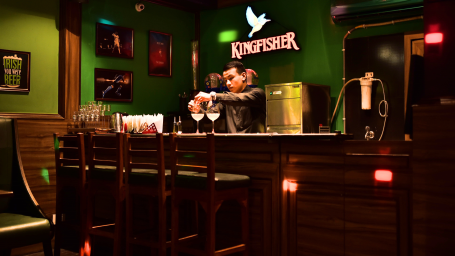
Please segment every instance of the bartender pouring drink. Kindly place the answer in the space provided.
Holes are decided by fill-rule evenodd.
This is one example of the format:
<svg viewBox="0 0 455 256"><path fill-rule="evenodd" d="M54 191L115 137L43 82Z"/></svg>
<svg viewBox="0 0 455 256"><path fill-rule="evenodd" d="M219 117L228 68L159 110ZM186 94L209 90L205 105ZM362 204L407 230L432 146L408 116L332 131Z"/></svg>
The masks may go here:
<svg viewBox="0 0 455 256"><path fill-rule="evenodd" d="M231 61L224 66L223 71L223 78L230 92L224 93L214 93L216 92L207 93L201 92L195 96L194 101L190 101L188 107L190 111L201 102L215 100L219 102L219 107L220 113L226 117L226 124L228 133L265 133L266 99L264 90L257 88L250 88L247 84L246 70L241 62L237 61Z"/></svg>

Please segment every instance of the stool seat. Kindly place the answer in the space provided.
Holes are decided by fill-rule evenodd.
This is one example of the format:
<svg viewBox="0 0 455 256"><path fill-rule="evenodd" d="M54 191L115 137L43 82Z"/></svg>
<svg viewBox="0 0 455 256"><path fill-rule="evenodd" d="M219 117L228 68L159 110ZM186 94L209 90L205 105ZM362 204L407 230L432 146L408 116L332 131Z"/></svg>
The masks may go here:
<svg viewBox="0 0 455 256"><path fill-rule="evenodd" d="M251 181L249 176L243 175L223 173L215 173L215 190L220 190L231 189L235 188L248 187ZM175 179L175 186L181 188L186 188L202 190L206 190L207 182L207 173L189 173L187 174L182 171L179 171Z"/></svg>
<svg viewBox="0 0 455 256"><path fill-rule="evenodd" d="M44 218L37 218L18 214L10 213L0 213L0 247L7 247L2 245L2 243L7 243L8 247L20 247L26 245L38 243L42 242L43 237L48 237L50 232L50 224L48 220Z"/></svg>
<svg viewBox="0 0 455 256"><path fill-rule="evenodd" d="M80 178L79 169L79 167L77 166L62 166L56 169L56 173L57 177L68 178L72 178L76 179ZM88 169L88 164L86 167L86 172Z"/></svg>
<svg viewBox="0 0 455 256"><path fill-rule="evenodd" d="M96 165L94 169L91 174L90 178L95 179L107 180L111 181L115 180L115 175L116 167L112 166ZM61 167L57 169L56 173L58 177L75 178L80 178L79 167L77 166L61 166ZM88 171L88 164L86 167L86 171Z"/></svg>
<svg viewBox="0 0 455 256"><path fill-rule="evenodd" d="M131 169L131 173L129 176L129 184L137 185L142 186L140 185L147 186L157 186L158 184L158 170L154 169L143 169L133 168ZM171 170L165 170L165 184L167 188L170 188L171 184ZM197 172L186 171L182 171L178 173L181 175L190 175L197 174Z"/></svg>
<svg viewBox="0 0 455 256"><path fill-rule="evenodd" d="M111 181L115 181L116 171L116 166L96 165L95 165L93 169L91 171L89 179L100 180ZM123 167L123 172L124 174L125 170Z"/></svg>

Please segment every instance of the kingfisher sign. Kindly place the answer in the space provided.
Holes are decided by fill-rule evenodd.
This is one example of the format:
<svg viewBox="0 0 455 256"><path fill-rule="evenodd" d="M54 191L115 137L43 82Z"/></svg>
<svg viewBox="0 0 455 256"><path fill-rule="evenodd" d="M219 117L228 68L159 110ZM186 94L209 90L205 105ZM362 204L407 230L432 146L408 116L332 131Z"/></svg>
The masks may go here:
<svg viewBox="0 0 455 256"><path fill-rule="evenodd" d="M242 59L242 55L254 54L262 52L271 51L282 49L289 49L300 50L295 41L295 32L289 32L284 35L255 40L244 42L237 41L231 43L232 53L232 58ZM250 39L254 33L262 29L266 22L272 21L269 19L265 19L265 12L257 18L255 14L252 11L251 7L248 6L246 14L247 20L252 29L248 36Z"/></svg>

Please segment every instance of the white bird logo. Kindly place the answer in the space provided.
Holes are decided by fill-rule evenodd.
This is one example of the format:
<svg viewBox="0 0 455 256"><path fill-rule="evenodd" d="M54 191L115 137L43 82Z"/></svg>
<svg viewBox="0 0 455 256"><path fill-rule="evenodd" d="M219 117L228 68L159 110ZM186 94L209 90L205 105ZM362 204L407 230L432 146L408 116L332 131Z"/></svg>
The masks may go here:
<svg viewBox="0 0 455 256"><path fill-rule="evenodd" d="M249 34L248 37L251 38L253 34L254 33L260 30L265 23L272 20L268 19L265 19L265 15L267 14L264 13L258 17L254 14L250 6L248 6L246 13L247 20L249 25L253 28Z"/></svg>

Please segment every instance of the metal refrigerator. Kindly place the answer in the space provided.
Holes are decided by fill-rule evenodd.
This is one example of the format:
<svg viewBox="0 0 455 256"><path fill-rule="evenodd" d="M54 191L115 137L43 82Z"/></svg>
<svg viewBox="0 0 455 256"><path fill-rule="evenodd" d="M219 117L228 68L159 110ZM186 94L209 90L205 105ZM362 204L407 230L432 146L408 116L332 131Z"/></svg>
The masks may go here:
<svg viewBox="0 0 455 256"><path fill-rule="evenodd" d="M293 83L273 84L265 86L267 101L266 129L268 133L290 134L309 133L319 133L321 127L328 128L330 125L330 106L331 102L329 86L306 83L298 82Z"/></svg>

